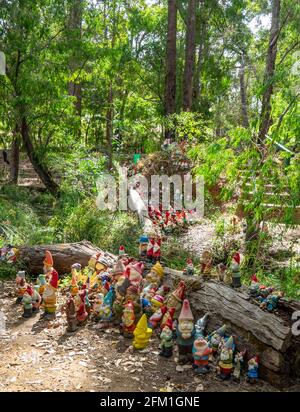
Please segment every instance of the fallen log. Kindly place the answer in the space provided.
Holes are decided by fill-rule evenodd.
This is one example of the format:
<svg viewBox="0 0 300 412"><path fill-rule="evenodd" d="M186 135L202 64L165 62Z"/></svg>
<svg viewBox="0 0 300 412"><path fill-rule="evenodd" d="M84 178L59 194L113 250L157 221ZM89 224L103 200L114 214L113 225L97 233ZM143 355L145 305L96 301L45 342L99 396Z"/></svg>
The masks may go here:
<svg viewBox="0 0 300 412"><path fill-rule="evenodd" d="M260 376L274 386L280 388L288 386L292 377L300 377L300 338L292 335L290 309L298 306L296 302L286 303L287 311L286 317L264 311L258 306L251 302L248 294L236 291L224 284L213 281L202 281L184 276L181 272L165 268L167 282L173 289L181 279L188 282L187 293L196 320L209 311L208 333L226 323L231 333L236 336L237 349L247 349L248 356L258 355L260 359Z"/></svg>
<svg viewBox="0 0 300 412"><path fill-rule="evenodd" d="M50 251L53 257L55 270L56 269L60 276L70 272L71 265L75 263L80 263L82 267L87 266L89 260L91 256L97 253L105 253L101 249L95 246L91 243L87 241L82 241L77 243L72 243L48 245L41 245L29 247L30 246L20 247L20 260L29 275L37 275L43 273L43 262L46 250ZM114 260L115 256L107 252L105 252L110 259Z"/></svg>

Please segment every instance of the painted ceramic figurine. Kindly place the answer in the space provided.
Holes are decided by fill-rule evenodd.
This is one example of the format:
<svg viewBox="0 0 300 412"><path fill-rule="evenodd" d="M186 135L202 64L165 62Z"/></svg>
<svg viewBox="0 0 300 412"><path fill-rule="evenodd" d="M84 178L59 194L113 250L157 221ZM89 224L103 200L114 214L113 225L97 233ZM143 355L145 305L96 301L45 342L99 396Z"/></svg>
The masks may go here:
<svg viewBox="0 0 300 412"><path fill-rule="evenodd" d="M131 285L136 287L139 288L141 284L143 278L142 276L144 268L144 264L141 262L135 262L137 263L130 264L126 269L126 277L127 275Z"/></svg>
<svg viewBox="0 0 300 412"><path fill-rule="evenodd" d="M128 302L124 305L124 309L122 317L122 321L121 330L125 338L132 338L134 329L135 329L135 318L133 304L130 300L129 302Z"/></svg>
<svg viewBox="0 0 300 412"><path fill-rule="evenodd" d="M212 261L213 261L211 252L208 251L208 250L204 250L206 251L203 251L201 259L201 273L202 273L204 277L208 277L210 275L212 267Z"/></svg>
<svg viewBox="0 0 300 412"><path fill-rule="evenodd" d="M101 309L103 304L104 296L102 293L97 293L94 298L92 307L93 319L95 319L97 320Z"/></svg>
<svg viewBox="0 0 300 412"><path fill-rule="evenodd" d="M245 351L241 351L243 352L237 352L235 355L234 359L234 363L233 380L236 382L240 382L241 369L242 369L244 361Z"/></svg>
<svg viewBox="0 0 300 412"><path fill-rule="evenodd" d="M119 259L114 266L112 273L112 279L113 283L118 283L119 279L123 276L125 270L125 266L123 262Z"/></svg>
<svg viewBox="0 0 300 412"><path fill-rule="evenodd" d="M142 315L142 307L140 295L137 287L130 285L126 291L125 302L129 302L130 301L133 305L134 312L135 318L135 322L138 322Z"/></svg>
<svg viewBox="0 0 300 412"><path fill-rule="evenodd" d="M46 279L45 274L40 274L38 277L37 282L38 287L39 285L39 293L42 298L43 296L43 295L47 281L46 283Z"/></svg>
<svg viewBox="0 0 300 412"><path fill-rule="evenodd" d="M163 317L160 323L160 329L162 330L166 324L171 322L172 325L173 325L175 309L173 306L172 308L168 308L166 312L163 316ZM172 331L174 329L172 326Z"/></svg>
<svg viewBox="0 0 300 412"><path fill-rule="evenodd" d="M33 290L32 290L31 286L27 286L25 293L24 293L22 298L23 312L22 317L25 318L29 318L31 317L33 312L32 309L33 308L32 301Z"/></svg>
<svg viewBox="0 0 300 412"><path fill-rule="evenodd" d="M252 384L256 383L258 379L258 371L259 363L258 365L259 360L257 356L253 357L248 361L248 363L247 382L248 382Z"/></svg>
<svg viewBox="0 0 300 412"><path fill-rule="evenodd" d="M195 335L195 339L200 337L204 338L205 334L205 330L208 320L209 315L207 312L202 318L198 319L198 320L195 325L195 331L196 331Z"/></svg>
<svg viewBox="0 0 300 412"><path fill-rule="evenodd" d="M56 309L56 301L57 297L56 297L58 286L58 273L54 269L49 272L48 271L49 279L46 284L45 287L43 294L43 301L44 313L42 316L47 318L50 317L55 317ZM49 262L49 265L51 265L51 262Z"/></svg>
<svg viewBox="0 0 300 412"><path fill-rule="evenodd" d="M186 298L183 302L182 308L178 319L178 323L176 332L177 334L177 342L179 354L179 364L184 364L194 360L193 359L192 351L195 335L194 318L190 308L189 302Z"/></svg>
<svg viewBox="0 0 300 412"><path fill-rule="evenodd" d="M33 313L35 313L39 311L42 299L39 293L39 287L38 285L34 285L32 289L33 293L32 294L32 305L33 305L32 309Z"/></svg>
<svg viewBox="0 0 300 412"><path fill-rule="evenodd" d="M231 336L222 347L220 355L220 359L218 364L219 370L219 376L222 380L226 380L230 379L233 371L233 339Z"/></svg>
<svg viewBox="0 0 300 412"><path fill-rule="evenodd" d="M71 294L73 297L76 296L79 291L79 288L77 282L77 264L73 264L71 268L71 273L72 275L70 289Z"/></svg>
<svg viewBox="0 0 300 412"><path fill-rule="evenodd" d="M75 299L71 296L70 296L67 301L66 307L67 325L68 323L67 331L69 332L73 332L77 330L77 325L76 310L74 300Z"/></svg>
<svg viewBox="0 0 300 412"><path fill-rule="evenodd" d="M44 273L46 278L46 281L50 281L48 280L54 275L58 277L58 272L54 269L53 264L54 266L53 259L51 252L46 250L45 253L45 258L43 262L44 267L43 268Z"/></svg>
<svg viewBox="0 0 300 412"><path fill-rule="evenodd" d="M136 349L143 349L147 347L152 333L152 329L148 327L147 322L147 318L145 314L143 314L136 326L133 333L134 338L133 341L133 347Z"/></svg>
<svg viewBox="0 0 300 412"><path fill-rule="evenodd" d="M159 261L161 258L161 239L157 236L156 236L154 241L153 252L153 260L155 261Z"/></svg>
<svg viewBox="0 0 300 412"><path fill-rule="evenodd" d="M86 322L88 317L88 314L86 310L84 301L83 300L83 296L82 296L79 294L77 294L74 298L75 307L76 311L76 318L79 326L83 326Z"/></svg>
<svg viewBox="0 0 300 412"><path fill-rule="evenodd" d="M270 293L266 298L260 298L261 303L260 306L263 309L265 309L269 311L270 312L272 312L277 309L280 300L283 296L283 292L272 292L274 293Z"/></svg>
<svg viewBox="0 0 300 412"><path fill-rule="evenodd" d="M171 318L169 318L166 323L165 325L162 329L160 336L160 347L161 351L159 355L167 358L172 356L173 354L173 326Z"/></svg>
<svg viewBox="0 0 300 412"><path fill-rule="evenodd" d="M157 262L151 269L150 273L146 276L146 281L154 286L159 287L163 279L164 274L164 270L160 262Z"/></svg>
<svg viewBox="0 0 300 412"><path fill-rule="evenodd" d="M147 252L149 240L147 235L143 234L145 235L140 236L139 243L139 255L141 259L145 259L147 256Z"/></svg>
<svg viewBox="0 0 300 412"><path fill-rule="evenodd" d="M194 267L193 263L191 259L187 259L187 265L183 272L184 275L190 276L194 276Z"/></svg>
<svg viewBox="0 0 300 412"><path fill-rule="evenodd" d="M19 271L16 276L16 294L17 296L16 303L21 303L22 301L22 299L27 287L25 277L25 271Z"/></svg>
<svg viewBox="0 0 300 412"><path fill-rule="evenodd" d="M114 323L118 325L121 323L124 308L125 300L125 296L128 288L130 284L128 278L125 278L122 284L115 286L115 293L116 295L113 304L113 311Z"/></svg>
<svg viewBox="0 0 300 412"><path fill-rule="evenodd" d="M210 334L208 338L209 342L209 345L212 349L212 353L215 357L218 353L218 350L222 339L225 335L226 331L227 328L225 324L224 325L216 330Z"/></svg>
<svg viewBox="0 0 300 412"><path fill-rule="evenodd" d="M100 325L101 329L109 327L111 321L113 316L112 309L114 298L114 288L112 287L111 286L109 291L104 298L103 303L103 304L100 308L97 319L98 320L100 321Z"/></svg>
<svg viewBox="0 0 300 412"><path fill-rule="evenodd" d="M204 374L208 373L210 369L209 366L209 356L212 352L212 349L208 346L208 342L201 336L200 336L194 340L193 349L194 362L193 366L194 370L197 374Z"/></svg>
<svg viewBox="0 0 300 412"><path fill-rule="evenodd" d="M167 299L166 299L165 303L168 308L174 307L175 308L174 319L177 319L179 315L184 297L185 297L185 292L186 286L184 282L185 281L180 281L175 291L168 295Z"/></svg>
<svg viewBox="0 0 300 412"><path fill-rule="evenodd" d="M230 268L232 277L232 286L233 288L237 288L241 287L241 282L240 263L240 255L239 253L235 253L232 257Z"/></svg>
<svg viewBox="0 0 300 412"><path fill-rule="evenodd" d="M161 321L164 315L167 311L167 307L165 306L161 306L163 307L158 308L155 312L150 318L148 324L149 327L153 329L156 329Z"/></svg>

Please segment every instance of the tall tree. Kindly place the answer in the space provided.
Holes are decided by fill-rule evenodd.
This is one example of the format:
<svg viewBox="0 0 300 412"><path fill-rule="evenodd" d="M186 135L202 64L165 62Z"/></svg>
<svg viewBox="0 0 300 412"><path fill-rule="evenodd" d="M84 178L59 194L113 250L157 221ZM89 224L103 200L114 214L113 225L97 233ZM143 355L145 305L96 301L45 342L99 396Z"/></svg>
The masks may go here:
<svg viewBox="0 0 300 412"><path fill-rule="evenodd" d="M185 63L183 81L183 96L182 107L184 111L191 111L192 107L193 93L193 79L195 64L196 40L196 10L197 0L189 0L187 14L186 40L185 51Z"/></svg>
<svg viewBox="0 0 300 412"><path fill-rule="evenodd" d="M176 0L168 0L168 24L167 39L166 62L166 70L165 93L165 114L168 115L172 114L176 112L176 51L177 53L176 46L177 22L177 5ZM166 138L172 138L174 132L167 128L166 133Z"/></svg>
<svg viewBox="0 0 300 412"><path fill-rule="evenodd" d="M242 119L242 123L243 127L248 128L249 126L248 110L247 103L247 95L245 79L245 58L244 54L242 54L241 61L241 65L239 71L240 91L241 109Z"/></svg>
<svg viewBox="0 0 300 412"><path fill-rule="evenodd" d="M278 39L280 31L280 18L281 0L272 0L272 16L271 25L268 48L267 54L265 71L264 80L265 90L263 94L260 121L259 139L262 141L264 140L268 132L271 125L271 99L273 92L273 88L277 51Z"/></svg>

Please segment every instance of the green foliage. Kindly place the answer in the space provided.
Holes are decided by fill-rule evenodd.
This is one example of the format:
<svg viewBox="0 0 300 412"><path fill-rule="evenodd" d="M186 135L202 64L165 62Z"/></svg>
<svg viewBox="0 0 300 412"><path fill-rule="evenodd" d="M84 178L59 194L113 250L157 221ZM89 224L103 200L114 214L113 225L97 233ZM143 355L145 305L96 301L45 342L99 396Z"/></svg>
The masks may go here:
<svg viewBox="0 0 300 412"><path fill-rule="evenodd" d="M180 243L176 237L170 237L166 242L162 242L162 248L161 246L162 254L162 258L163 264L173 269L182 270L186 267L186 263L188 258L192 258L193 260L194 267L199 264L199 258L194 256L192 252L182 247L181 243Z"/></svg>

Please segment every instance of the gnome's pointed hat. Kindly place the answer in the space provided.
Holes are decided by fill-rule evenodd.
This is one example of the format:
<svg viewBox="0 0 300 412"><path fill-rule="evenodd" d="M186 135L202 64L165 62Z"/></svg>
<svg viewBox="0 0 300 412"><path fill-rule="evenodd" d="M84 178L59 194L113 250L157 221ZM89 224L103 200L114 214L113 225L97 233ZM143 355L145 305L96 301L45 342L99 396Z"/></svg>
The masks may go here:
<svg viewBox="0 0 300 412"><path fill-rule="evenodd" d="M213 333L216 333L220 335L220 336L224 336L226 332L227 327L226 324L223 324L221 327L214 331L216 332Z"/></svg>
<svg viewBox="0 0 300 412"><path fill-rule="evenodd" d="M29 284L26 289L26 291L31 297L33 294L33 289Z"/></svg>
<svg viewBox="0 0 300 412"><path fill-rule="evenodd" d="M166 322L164 326L164 327L168 327L172 332L173 328L173 321L171 317L169 317Z"/></svg>
<svg viewBox="0 0 300 412"><path fill-rule="evenodd" d="M125 278L123 282L120 286L117 287L118 292L123 296L127 295L126 294L126 292L129 286L130 286L130 282L128 278Z"/></svg>
<svg viewBox="0 0 300 412"><path fill-rule="evenodd" d="M151 270L155 271L158 275L161 279L162 278L164 274L164 270L162 266L158 260L154 266L153 266Z"/></svg>
<svg viewBox="0 0 300 412"><path fill-rule="evenodd" d="M51 281L50 279L50 283L56 290L58 287L58 273L54 270L53 272L52 270Z"/></svg>
<svg viewBox="0 0 300 412"><path fill-rule="evenodd" d="M191 311L189 302L186 298L183 302L182 308L178 319L179 321L182 320L194 320L194 317Z"/></svg>
<svg viewBox="0 0 300 412"><path fill-rule="evenodd" d="M233 256L233 258L239 265L240 263L240 254L239 253L235 253Z"/></svg>
<svg viewBox="0 0 300 412"><path fill-rule="evenodd" d="M180 281L175 291L172 292L172 294L178 301L182 302L185 296L185 292L186 286L184 281Z"/></svg>
<svg viewBox="0 0 300 412"><path fill-rule="evenodd" d="M136 263L131 265L131 267L135 270L140 274L142 275L142 274L144 270L144 266L143 262L138 262Z"/></svg>
<svg viewBox="0 0 300 412"><path fill-rule="evenodd" d="M52 255L50 251L46 250L45 253L45 258L43 262L45 264L52 267L53 265L53 259Z"/></svg>
<svg viewBox="0 0 300 412"><path fill-rule="evenodd" d="M141 333L145 333L147 331L148 327L147 317L144 313L138 322L134 331L134 335L140 334Z"/></svg>
<svg viewBox="0 0 300 412"><path fill-rule="evenodd" d="M256 274L253 274L251 277L251 281L256 283L260 282L259 281L257 277Z"/></svg>
<svg viewBox="0 0 300 412"><path fill-rule="evenodd" d="M125 253L125 249L123 245L122 244L119 248L119 255L124 255Z"/></svg>
<svg viewBox="0 0 300 412"><path fill-rule="evenodd" d="M123 273L125 269L125 267L124 263L120 260L118 260L113 269L113 270L112 274L115 275L119 275Z"/></svg>
<svg viewBox="0 0 300 412"><path fill-rule="evenodd" d="M234 343L233 336L230 336L225 343L225 347L229 349L233 349Z"/></svg>

